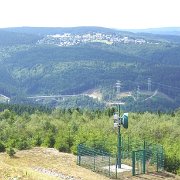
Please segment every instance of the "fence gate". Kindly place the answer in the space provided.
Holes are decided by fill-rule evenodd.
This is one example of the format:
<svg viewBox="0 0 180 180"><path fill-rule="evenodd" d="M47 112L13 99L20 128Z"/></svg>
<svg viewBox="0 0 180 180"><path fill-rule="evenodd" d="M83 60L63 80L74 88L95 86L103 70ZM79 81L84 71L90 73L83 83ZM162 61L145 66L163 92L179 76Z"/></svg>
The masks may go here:
<svg viewBox="0 0 180 180"><path fill-rule="evenodd" d="M133 176L136 175L140 174L144 174L145 172L145 165L146 161L145 156L145 150L139 150L137 151L133 151L132 154L132 172Z"/></svg>
<svg viewBox="0 0 180 180"><path fill-rule="evenodd" d="M153 151L149 149L143 149L145 150L141 150L133 151L132 154L132 175L144 174L148 172L162 171L164 166L164 156L163 151L159 151L158 149Z"/></svg>
<svg viewBox="0 0 180 180"><path fill-rule="evenodd" d="M158 152L157 155L157 172L160 171L164 170L164 156L163 152Z"/></svg>

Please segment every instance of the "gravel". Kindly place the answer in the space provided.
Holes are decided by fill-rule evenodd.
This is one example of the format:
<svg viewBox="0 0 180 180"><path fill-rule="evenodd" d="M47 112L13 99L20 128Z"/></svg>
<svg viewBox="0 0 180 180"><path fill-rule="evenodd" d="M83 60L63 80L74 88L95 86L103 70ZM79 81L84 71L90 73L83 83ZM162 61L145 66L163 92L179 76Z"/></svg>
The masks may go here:
<svg viewBox="0 0 180 180"><path fill-rule="evenodd" d="M83 180L80 178L76 178L73 176L69 176L59 172L54 172L56 171L46 169L41 167L35 167L33 168L36 172L37 171L41 173L46 174L50 176L52 176L63 179L68 180Z"/></svg>

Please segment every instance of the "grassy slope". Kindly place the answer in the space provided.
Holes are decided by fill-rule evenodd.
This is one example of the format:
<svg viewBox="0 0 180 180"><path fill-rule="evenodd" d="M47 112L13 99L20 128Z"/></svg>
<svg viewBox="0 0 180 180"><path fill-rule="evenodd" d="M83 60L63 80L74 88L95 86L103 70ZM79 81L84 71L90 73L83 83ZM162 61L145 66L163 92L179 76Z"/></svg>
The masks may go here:
<svg viewBox="0 0 180 180"><path fill-rule="evenodd" d="M63 179L63 177L68 177L72 176L77 180L82 178L87 180L96 179L102 180L103 179L108 179L89 170L82 168L77 165L76 164L76 157L71 154L61 153L60 154L57 150L50 148L33 148L35 149L25 151L21 151L17 152L15 158L10 158L5 154L4 153L0 154L0 179L8 179L14 177L18 177L22 179L30 179L34 180L41 179L45 180L54 179Z"/></svg>
<svg viewBox="0 0 180 180"><path fill-rule="evenodd" d="M64 153L60 153L56 150L51 148L34 148L30 150L21 151L17 152L14 158L10 158L6 153L0 153L0 179L8 179L17 178L15 179L43 180L73 178L77 180L81 179L88 180L105 180L109 178L103 176L95 173L87 169L80 167L76 164L76 156L70 154ZM133 177L130 175L122 175L122 179L152 179L156 180L165 179L171 180L172 179L178 179L178 177L165 173L161 174L154 174L144 175Z"/></svg>

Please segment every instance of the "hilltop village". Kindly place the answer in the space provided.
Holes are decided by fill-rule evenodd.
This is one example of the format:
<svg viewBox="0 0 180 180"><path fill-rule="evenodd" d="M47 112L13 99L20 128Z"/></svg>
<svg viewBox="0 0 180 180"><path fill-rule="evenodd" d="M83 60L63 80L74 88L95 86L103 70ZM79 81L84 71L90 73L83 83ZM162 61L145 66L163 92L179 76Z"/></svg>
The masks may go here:
<svg viewBox="0 0 180 180"><path fill-rule="evenodd" d="M79 34L63 33L65 34L60 34L48 35L46 36L42 39L38 41L38 44L45 44L63 46L69 46L78 45L84 43L88 43L92 42L109 44L109 45L122 43L125 44L133 43L134 44L146 44L144 43L151 44L158 44L158 42L150 42L144 39L136 38L138 39L126 36L122 36L118 34L113 34L97 33L93 33Z"/></svg>

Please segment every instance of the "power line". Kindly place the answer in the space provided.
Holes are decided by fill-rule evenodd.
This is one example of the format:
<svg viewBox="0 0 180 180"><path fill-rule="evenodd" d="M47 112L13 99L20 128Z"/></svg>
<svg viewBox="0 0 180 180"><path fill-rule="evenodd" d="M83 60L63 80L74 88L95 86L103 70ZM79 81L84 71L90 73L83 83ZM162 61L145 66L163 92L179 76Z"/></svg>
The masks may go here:
<svg viewBox="0 0 180 180"><path fill-rule="evenodd" d="M152 91L152 87L153 85L153 89L158 89L158 87L159 85L159 88L163 88L165 91L165 89L167 90L175 93L176 92L180 92L180 87L173 86L161 83L155 82L153 82L151 78L148 78L148 81L143 80L138 82L139 81L133 81L130 83L136 85L136 87L140 85L141 87L145 87L146 84L146 88L148 85L148 91ZM157 87L154 86L156 86L157 84Z"/></svg>
<svg viewBox="0 0 180 180"><path fill-rule="evenodd" d="M180 88L173 86L167 85L160 83L155 82L151 82L151 83L160 85L161 86L165 86L166 87L175 89L180 90Z"/></svg>
<svg viewBox="0 0 180 180"><path fill-rule="evenodd" d="M148 91L152 91L152 87L154 89L158 89L158 87L153 87L156 85L161 86L162 88L172 92L172 91L179 92L180 92L180 87L178 87L170 85L165 84L152 81L151 77L150 79L149 77L147 81L144 80L140 81L132 81L131 84L134 84L136 87L140 85L140 86L145 88L145 84L147 88L148 86ZM115 86L116 88L116 92L117 94L120 93L120 92L122 85L121 81L117 81ZM136 90L137 92L137 89Z"/></svg>
<svg viewBox="0 0 180 180"><path fill-rule="evenodd" d="M176 90L180 91L180 88L175 86L172 86L160 83L156 82L154 82L151 80L150 79L149 83L151 90L152 88L152 84L156 84L157 85L165 87L164 88L169 90L170 87L172 91L176 89ZM139 82L135 81L130 83L141 85L144 84L148 84L147 81L141 81Z"/></svg>

